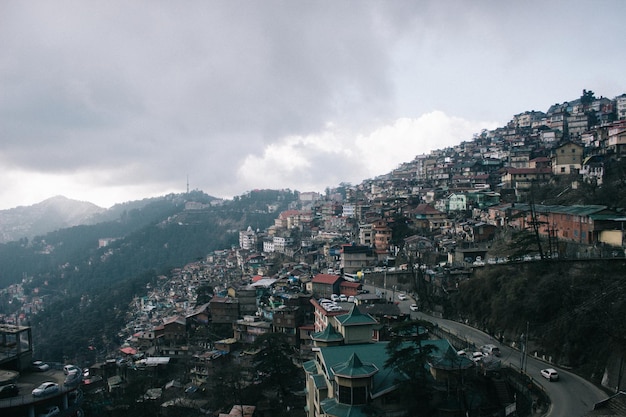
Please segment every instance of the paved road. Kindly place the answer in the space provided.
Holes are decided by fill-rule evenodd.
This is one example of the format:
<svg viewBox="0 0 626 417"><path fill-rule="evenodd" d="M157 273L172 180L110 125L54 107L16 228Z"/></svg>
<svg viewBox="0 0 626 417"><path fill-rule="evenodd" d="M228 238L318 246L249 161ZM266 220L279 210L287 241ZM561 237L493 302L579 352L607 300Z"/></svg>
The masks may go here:
<svg viewBox="0 0 626 417"><path fill-rule="evenodd" d="M552 404L551 408L546 415L550 417L581 417L593 409L594 404L606 398L607 394L593 384L576 375L528 355L526 362L525 370L528 375L544 388L551 400ZM399 301L396 293L396 300L402 312L410 314L412 318L430 321L458 336L471 342L478 346L490 343L498 345L502 353L501 360L505 363L513 365L519 368L521 364L521 357L520 352L505 345L501 345L495 339L481 331L461 323L449 320L436 318L421 312L411 312L409 306L415 301L410 298L404 301ZM559 373L561 379L557 382L550 382L540 376L540 370L547 367L555 368ZM370 286L364 288L376 293L376 289Z"/></svg>

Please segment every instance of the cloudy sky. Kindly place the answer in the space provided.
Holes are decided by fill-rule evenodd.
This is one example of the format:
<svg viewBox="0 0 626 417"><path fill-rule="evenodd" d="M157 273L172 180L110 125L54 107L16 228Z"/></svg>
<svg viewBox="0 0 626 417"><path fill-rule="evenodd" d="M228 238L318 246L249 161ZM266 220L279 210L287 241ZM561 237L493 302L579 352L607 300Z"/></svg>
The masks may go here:
<svg viewBox="0 0 626 417"><path fill-rule="evenodd" d="M626 39L626 2L619 0L526 1L522 2L422 0L218 1L0 1L0 209L33 204L58 194L102 206L185 190L187 185L218 197L231 197L256 188L286 188L316 192L343 182L355 183L387 172L417 155L472 139L473 134L505 124L513 115L528 110L546 111L551 104L578 98L584 88L611 99L626 92L626 58L621 40Z"/></svg>

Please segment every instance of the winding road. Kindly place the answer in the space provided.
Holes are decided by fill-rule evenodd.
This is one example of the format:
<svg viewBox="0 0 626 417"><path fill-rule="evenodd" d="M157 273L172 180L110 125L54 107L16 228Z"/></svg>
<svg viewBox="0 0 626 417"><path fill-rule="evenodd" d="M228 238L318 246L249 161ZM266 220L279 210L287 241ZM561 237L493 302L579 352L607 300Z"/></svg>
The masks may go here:
<svg viewBox="0 0 626 417"><path fill-rule="evenodd" d="M544 415L550 417L582 417L593 409L595 403L607 398L607 394L592 383L572 373L545 362L538 358L527 356L525 363L525 372L538 384L544 388L551 400L550 410ZM501 353L502 363L511 364L519 369L522 362L521 355L519 351L497 342L494 338L479 330L458 322L434 317L421 312L412 312L409 307L415 301L410 297L402 302L396 299L402 312L411 315L412 318L425 320L436 324L447 331L471 342L478 346L491 343L499 346ZM549 367L556 369L560 376L560 380L556 382L550 382L540 375L540 370ZM375 293L377 288L367 285L363 287Z"/></svg>

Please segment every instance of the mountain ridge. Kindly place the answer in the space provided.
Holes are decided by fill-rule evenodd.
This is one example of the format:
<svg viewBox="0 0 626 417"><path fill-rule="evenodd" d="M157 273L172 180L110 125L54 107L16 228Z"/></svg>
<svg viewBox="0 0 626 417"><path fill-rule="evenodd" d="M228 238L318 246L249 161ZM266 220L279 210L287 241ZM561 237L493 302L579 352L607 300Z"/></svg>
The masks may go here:
<svg viewBox="0 0 626 417"><path fill-rule="evenodd" d="M104 213L107 209L98 206L90 202L74 200L61 195L57 195L30 206L20 206L5 210L0 210L0 243L28 239L38 235L43 235L49 232L86 223L90 219L99 214Z"/></svg>

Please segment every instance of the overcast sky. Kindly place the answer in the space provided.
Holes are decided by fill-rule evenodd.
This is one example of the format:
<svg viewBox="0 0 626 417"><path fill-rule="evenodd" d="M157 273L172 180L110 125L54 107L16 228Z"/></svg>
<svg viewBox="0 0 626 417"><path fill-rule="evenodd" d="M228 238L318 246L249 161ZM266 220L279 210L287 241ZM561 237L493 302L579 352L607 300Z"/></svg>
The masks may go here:
<svg viewBox="0 0 626 417"><path fill-rule="evenodd" d="M217 197L229 198L257 188L285 188L317 192L344 182L355 183L387 172L420 154L471 140L474 133L506 124L514 115L527 110L546 111L551 104L579 98L584 88L609 99L626 92L626 55L624 51L626 2L621 0L557 1L343 1L256 1L20 1L0 1L0 209L33 204L57 194L103 206L186 190L187 185Z"/></svg>

